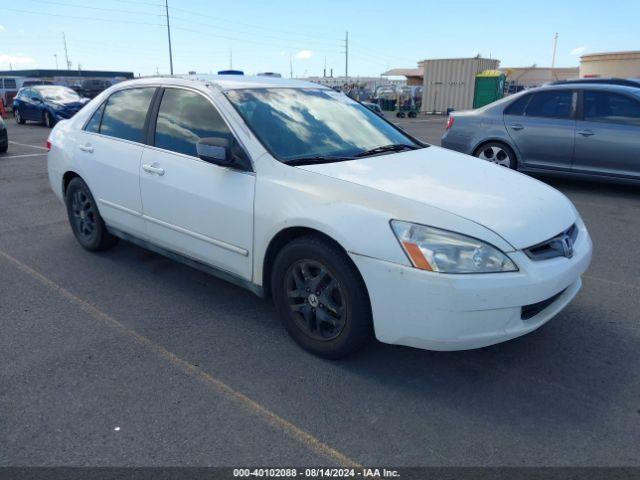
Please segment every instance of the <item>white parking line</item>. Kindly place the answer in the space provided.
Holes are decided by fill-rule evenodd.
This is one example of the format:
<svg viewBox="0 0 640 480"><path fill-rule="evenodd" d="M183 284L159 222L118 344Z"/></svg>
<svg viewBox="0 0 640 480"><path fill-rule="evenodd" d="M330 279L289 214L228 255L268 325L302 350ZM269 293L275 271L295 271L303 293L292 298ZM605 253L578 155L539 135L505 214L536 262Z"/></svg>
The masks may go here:
<svg viewBox="0 0 640 480"><path fill-rule="evenodd" d="M41 156L45 156L48 154L46 153L35 153L33 154L11 155L9 156L0 156L0 160L16 158L29 157Z"/></svg>
<svg viewBox="0 0 640 480"><path fill-rule="evenodd" d="M13 141L10 140L9 143L12 144L25 147L29 147L38 149L43 150L47 150L47 148L42 146L33 145L20 143Z"/></svg>

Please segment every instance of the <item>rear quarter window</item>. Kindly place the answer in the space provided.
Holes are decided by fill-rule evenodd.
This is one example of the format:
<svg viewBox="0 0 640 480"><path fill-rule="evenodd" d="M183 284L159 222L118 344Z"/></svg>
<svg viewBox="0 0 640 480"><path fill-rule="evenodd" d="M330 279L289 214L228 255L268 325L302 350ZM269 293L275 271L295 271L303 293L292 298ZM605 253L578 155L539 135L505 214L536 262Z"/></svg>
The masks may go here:
<svg viewBox="0 0 640 480"><path fill-rule="evenodd" d="M522 116L530 100L532 95L524 95L514 101L505 109L504 114L511 115Z"/></svg>

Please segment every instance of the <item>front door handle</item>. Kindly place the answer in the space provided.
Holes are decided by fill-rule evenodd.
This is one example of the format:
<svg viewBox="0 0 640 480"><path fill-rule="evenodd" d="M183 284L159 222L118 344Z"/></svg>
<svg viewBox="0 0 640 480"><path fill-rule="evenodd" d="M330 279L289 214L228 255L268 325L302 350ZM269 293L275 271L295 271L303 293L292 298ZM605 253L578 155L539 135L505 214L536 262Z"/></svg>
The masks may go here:
<svg viewBox="0 0 640 480"><path fill-rule="evenodd" d="M152 164L154 165L148 164L143 164L142 169L150 173L156 174L161 176L164 175L165 171L164 169L157 166L157 164Z"/></svg>
<svg viewBox="0 0 640 480"><path fill-rule="evenodd" d="M524 129L524 126L520 124L515 124L511 125L511 127L512 129L518 131Z"/></svg>
<svg viewBox="0 0 640 480"><path fill-rule="evenodd" d="M577 134L583 135L581 136L587 137L595 135L595 134L593 131L589 130L582 130L577 132L579 133Z"/></svg>
<svg viewBox="0 0 640 480"><path fill-rule="evenodd" d="M94 151L94 148L89 144L87 144L83 146L79 146L79 149L84 152L91 153L95 152Z"/></svg>

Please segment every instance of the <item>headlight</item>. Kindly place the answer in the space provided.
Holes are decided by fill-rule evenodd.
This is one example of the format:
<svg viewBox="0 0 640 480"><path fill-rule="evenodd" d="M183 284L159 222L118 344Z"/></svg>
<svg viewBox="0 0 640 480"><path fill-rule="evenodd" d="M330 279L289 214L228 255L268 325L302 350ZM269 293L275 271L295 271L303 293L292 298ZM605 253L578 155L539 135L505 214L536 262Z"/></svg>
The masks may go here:
<svg viewBox="0 0 640 480"><path fill-rule="evenodd" d="M475 238L431 227L395 220L391 220L391 226L397 238L415 268L444 273L489 273L518 271L516 265L501 251L489 244Z"/></svg>

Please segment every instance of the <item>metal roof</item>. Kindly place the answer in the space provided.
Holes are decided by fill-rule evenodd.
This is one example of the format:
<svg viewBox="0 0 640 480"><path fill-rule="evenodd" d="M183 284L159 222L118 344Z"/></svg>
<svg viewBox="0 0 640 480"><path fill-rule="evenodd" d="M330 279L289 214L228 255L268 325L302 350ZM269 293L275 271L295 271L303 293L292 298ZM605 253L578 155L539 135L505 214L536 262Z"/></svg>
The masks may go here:
<svg viewBox="0 0 640 480"><path fill-rule="evenodd" d="M32 70L10 70L0 71L0 76L19 77L33 77L37 78L48 77L91 77L106 78L121 77L133 79L134 77L133 72L116 71L76 70L46 69L34 69Z"/></svg>

